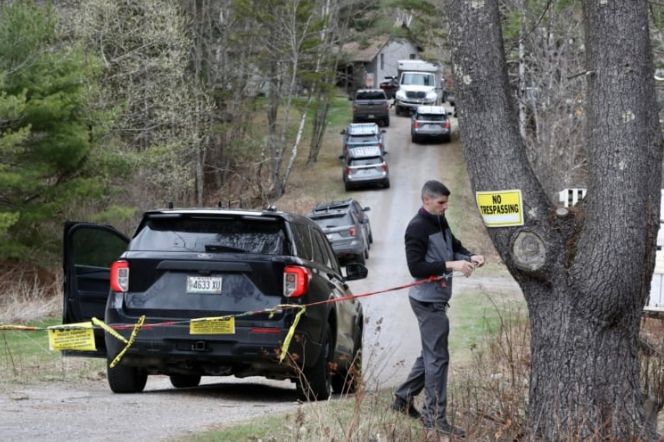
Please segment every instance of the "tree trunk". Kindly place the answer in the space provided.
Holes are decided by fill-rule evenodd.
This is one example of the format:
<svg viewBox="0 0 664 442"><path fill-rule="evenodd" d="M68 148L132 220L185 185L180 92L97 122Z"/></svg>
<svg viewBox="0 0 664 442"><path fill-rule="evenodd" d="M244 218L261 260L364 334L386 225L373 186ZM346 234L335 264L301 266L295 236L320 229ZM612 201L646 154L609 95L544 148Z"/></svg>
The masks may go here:
<svg viewBox="0 0 664 442"><path fill-rule="evenodd" d="M588 131L586 141L590 170L586 202L566 216L557 216L528 162L508 81L497 0L464 2L447 1L452 26L454 71L461 133L471 182L475 191L520 189L523 196L524 226L490 229L489 233L506 266L522 288L528 306L532 332L532 360L528 414L531 437L544 440L579 439L653 439L657 436L645 425L637 349L639 322L654 265L655 242L658 225L661 181L662 141L656 110L652 57L649 42L646 1L584 1L588 79Z"/></svg>

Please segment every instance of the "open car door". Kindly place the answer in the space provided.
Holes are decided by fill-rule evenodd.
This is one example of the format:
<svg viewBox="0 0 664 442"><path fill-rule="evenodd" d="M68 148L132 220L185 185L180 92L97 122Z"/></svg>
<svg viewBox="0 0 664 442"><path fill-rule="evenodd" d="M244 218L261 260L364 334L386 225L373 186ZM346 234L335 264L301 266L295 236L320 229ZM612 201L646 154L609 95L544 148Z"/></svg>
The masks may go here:
<svg viewBox="0 0 664 442"><path fill-rule="evenodd" d="M83 322L89 321L93 317L104 320L105 306L110 290L110 268L113 262L126 250L130 239L111 226L86 223L67 222L64 227L63 258L64 280L63 324ZM89 352L67 351L66 355L94 356L105 357L106 353L103 330L95 329L95 337L97 352Z"/></svg>

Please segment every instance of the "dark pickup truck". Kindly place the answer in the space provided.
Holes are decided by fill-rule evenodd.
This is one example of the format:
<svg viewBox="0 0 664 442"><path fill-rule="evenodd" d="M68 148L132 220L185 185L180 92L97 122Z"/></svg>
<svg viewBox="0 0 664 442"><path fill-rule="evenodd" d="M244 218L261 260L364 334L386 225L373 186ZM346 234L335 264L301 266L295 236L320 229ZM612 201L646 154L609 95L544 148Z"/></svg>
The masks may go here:
<svg viewBox="0 0 664 442"><path fill-rule="evenodd" d="M358 89L353 100L353 122L371 121L375 121L384 126L389 126L389 103L384 91L381 89Z"/></svg>

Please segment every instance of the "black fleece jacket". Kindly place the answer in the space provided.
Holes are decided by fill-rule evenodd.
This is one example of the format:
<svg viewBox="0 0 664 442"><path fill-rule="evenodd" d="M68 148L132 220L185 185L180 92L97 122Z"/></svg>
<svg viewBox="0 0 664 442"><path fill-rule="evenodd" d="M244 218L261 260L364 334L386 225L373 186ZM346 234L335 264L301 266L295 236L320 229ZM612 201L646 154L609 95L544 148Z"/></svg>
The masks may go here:
<svg viewBox="0 0 664 442"><path fill-rule="evenodd" d="M412 276L418 279L446 274L445 261L458 260L469 260L473 253L465 248L459 240L455 238L451 231L444 215L440 216L430 214L425 208L420 208L417 214L409 223L405 233L405 239L406 257L409 270ZM445 244L440 244L441 239Z"/></svg>

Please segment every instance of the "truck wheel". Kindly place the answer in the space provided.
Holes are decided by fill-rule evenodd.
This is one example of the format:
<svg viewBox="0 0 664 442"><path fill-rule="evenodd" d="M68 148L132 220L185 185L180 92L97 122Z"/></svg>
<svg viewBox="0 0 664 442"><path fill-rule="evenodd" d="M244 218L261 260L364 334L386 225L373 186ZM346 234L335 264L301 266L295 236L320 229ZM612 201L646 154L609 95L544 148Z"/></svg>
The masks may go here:
<svg viewBox="0 0 664 442"><path fill-rule="evenodd" d="M147 381L147 372L136 367L118 365L112 369L110 366L110 359L107 366L107 378L110 389L115 393L139 393L143 391Z"/></svg>
<svg viewBox="0 0 664 442"><path fill-rule="evenodd" d="M186 375L176 374L174 375L170 375L170 381L173 386L177 388L195 387L199 385L201 380L201 375Z"/></svg>
<svg viewBox="0 0 664 442"><path fill-rule="evenodd" d="M304 367L297 382L297 390L298 398L303 401L325 400L328 399L332 391L332 378L330 370L330 363L333 357L334 351L329 339L329 324L324 331L321 346L321 352L316 362L310 367Z"/></svg>

